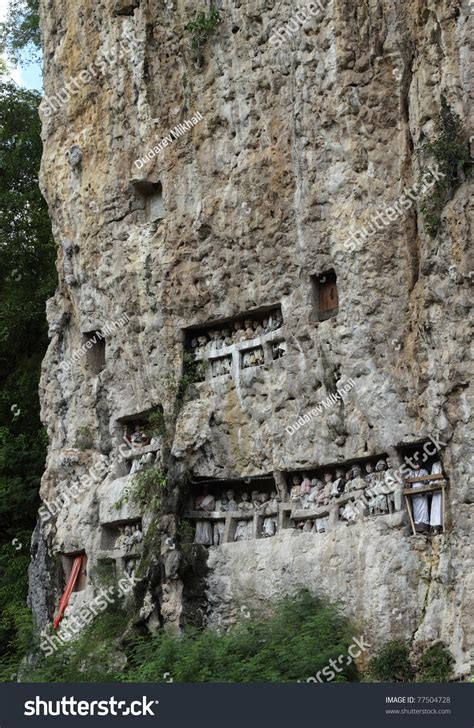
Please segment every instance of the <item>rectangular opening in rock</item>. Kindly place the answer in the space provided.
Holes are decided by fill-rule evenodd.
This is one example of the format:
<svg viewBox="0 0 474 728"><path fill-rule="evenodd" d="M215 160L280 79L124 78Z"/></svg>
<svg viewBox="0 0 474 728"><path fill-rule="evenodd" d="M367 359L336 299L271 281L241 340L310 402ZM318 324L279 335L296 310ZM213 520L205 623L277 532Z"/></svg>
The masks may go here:
<svg viewBox="0 0 474 728"><path fill-rule="evenodd" d="M95 374L99 374L105 366L105 358L106 342L100 331L91 331L83 333L83 343L86 347L86 360L88 368Z"/></svg>
<svg viewBox="0 0 474 728"><path fill-rule="evenodd" d="M339 303L338 299L337 276L334 270L332 269L320 274L312 277L312 281L314 293L314 297L319 321L323 321L337 315Z"/></svg>
<svg viewBox="0 0 474 728"><path fill-rule="evenodd" d="M128 553L135 550L137 545L142 543L143 539L142 524L141 519L132 519L128 520L124 520L113 523L103 524L101 528L101 550L108 551L116 550Z"/></svg>
<svg viewBox="0 0 474 728"><path fill-rule="evenodd" d="M316 509L342 498L347 501L347 494L365 492L365 497L372 498L379 494L379 498L374 506L374 511L389 513L389 504L390 498L378 492L391 489L385 485L390 479L392 472L389 467L386 454L372 456L368 458L355 458L348 461L320 466L304 470L291 472L286 474L286 480L292 506L294 511L301 509ZM370 495L375 487L374 496Z"/></svg>
<svg viewBox="0 0 474 728"><path fill-rule="evenodd" d="M273 361L277 360L287 355L287 343L283 340L279 340L271 343L271 349L272 357Z"/></svg>
<svg viewBox="0 0 474 728"><path fill-rule="evenodd" d="M76 552L61 554L61 561L63 581L64 585L68 583L75 563L80 556L81 558L81 563L73 589L73 593L76 592L82 591L86 588L87 576L87 556L84 550Z"/></svg>
<svg viewBox="0 0 474 728"><path fill-rule="evenodd" d="M244 345L248 341L255 340L259 342L272 339L272 334L283 326L283 319L280 305L273 305L259 308L250 312L233 317L220 320L207 325L192 326L184 330L186 351L193 353L198 358L208 358L216 355L219 350L224 350L228 347Z"/></svg>
<svg viewBox="0 0 474 728"><path fill-rule="evenodd" d="M227 356L216 358L211 360L211 374L213 378L230 375L232 366L232 356Z"/></svg>
<svg viewBox="0 0 474 728"><path fill-rule="evenodd" d="M240 355L240 365L242 369L260 366L264 364L264 353L263 348L260 346L249 349L241 350Z"/></svg>
<svg viewBox="0 0 474 728"><path fill-rule="evenodd" d="M217 546L223 544L275 535L278 527L278 518L280 501L274 479L272 475L245 478L200 480L192 483L185 518L189 519L194 528L194 543L206 546Z"/></svg>
<svg viewBox="0 0 474 728"><path fill-rule="evenodd" d="M413 534L422 533L434 535L440 534L445 531L446 493L447 481L445 477L440 454L432 439L415 443L400 445L397 449L404 462L404 488L403 493L411 527Z"/></svg>

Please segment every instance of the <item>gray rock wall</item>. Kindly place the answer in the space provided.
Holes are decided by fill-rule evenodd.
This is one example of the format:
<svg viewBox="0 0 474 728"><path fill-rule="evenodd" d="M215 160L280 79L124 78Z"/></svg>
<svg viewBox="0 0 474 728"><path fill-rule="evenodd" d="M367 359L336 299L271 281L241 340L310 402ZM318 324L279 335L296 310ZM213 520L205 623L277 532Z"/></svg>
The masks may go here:
<svg viewBox="0 0 474 728"><path fill-rule="evenodd" d="M455 654L457 674L468 673L472 613L471 486L469 323L473 263L469 256L468 184L464 181L444 209L441 231L435 239L427 235L416 204L354 248L350 237L415 184L425 169L416 149L433 134L442 95L467 126L468 94L468 6L458 0L381 0L353 4L344 0L324 1L325 9L278 47L271 34L289 23L297 8L288 2L221 2L222 21L197 58L185 26L195 15L195 3L99 2L86 9L83 3L41 0L41 19L45 48L45 99L42 104L44 152L40 182L50 209L58 252L58 290L47 306L51 337L41 380L42 417L51 440L40 496L51 503L75 483L80 493L42 525L50 555L86 549L91 574L99 557L102 524L137 517L133 504L114 517L114 505L131 480L120 454L121 419L162 405L169 427L172 464L184 476L176 481L175 496L189 477L240 477L307 468L393 451L396 446L435 437L445 442L440 454L448 480L447 532L431 541L369 518L318 536L288 530L272 538L210 548L206 588L210 625L230 623L244 603L250 610L301 584L325 593L362 624L375 645L393 636L420 641L444 640ZM187 329L277 304L282 308L287 355L277 361L199 383L175 420L173 409ZM180 625L186 588L172 564L178 497L165 501L155 559L169 564L157 581L151 574L143 612L154 623ZM318 322L312 278L332 269L338 274L338 316ZM81 350L85 335L124 316L129 321L106 336L105 367L96 375ZM352 378L356 384L346 397L290 436L286 428ZM134 163L198 111L203 119L140 166ZM146 194L160 181L165 217L153 220ZM61 584L53 574L47 597L60 597ZM34 610L43 614L45 599L32 592ZM96 589L91 576L86 597Z"/></svg>

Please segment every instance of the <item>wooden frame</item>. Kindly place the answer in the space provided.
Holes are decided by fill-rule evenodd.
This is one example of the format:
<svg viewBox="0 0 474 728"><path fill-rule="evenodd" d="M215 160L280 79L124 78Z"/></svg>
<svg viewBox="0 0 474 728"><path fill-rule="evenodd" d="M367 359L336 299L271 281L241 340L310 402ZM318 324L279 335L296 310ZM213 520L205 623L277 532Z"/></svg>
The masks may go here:
<svg viewBox="0 0 474 728"><path fill-rule="evenodd" d="M442 497L442 507L443 533L445 530L445 497L446 479L443 474L431 474L433 475L420 476L404 479L404 483L416 483L426 481L443 481L438 484L427 485L420 488L405 488L403 492L413 534L416 535L416 527L414 521L411 498L415 495L421 495L441 491Z"/></svg>

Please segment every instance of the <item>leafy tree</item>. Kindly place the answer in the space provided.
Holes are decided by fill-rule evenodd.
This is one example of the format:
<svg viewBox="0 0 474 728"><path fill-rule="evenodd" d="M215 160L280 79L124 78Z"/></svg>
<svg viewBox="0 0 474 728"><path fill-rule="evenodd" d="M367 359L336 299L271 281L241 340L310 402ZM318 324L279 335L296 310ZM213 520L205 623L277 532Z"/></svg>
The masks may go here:
<svg viewBox="0 0 474 728"><path fill-rule="evenodd" d="M45 458L46 438L39 417L38 383L41 363L47 344L45 302L55 288L55 253L46 205L39 190L37 177L41 156L40 124L37 111L40 97L37 93L20 89L11 82L0 82L0 615L0 662L13 659L15 651L21 652L23 627L27 620L25 609L29 544L39 502L38 491Z"/></svg>
<svg viewBox="0 0 474 728"><path fill-rule="evenodd" d="M6 21L0 25L0 50L6 53L11 60L15 63L37 60L40 54L41 40L39 25L39 0L10 0Z"/></svg>

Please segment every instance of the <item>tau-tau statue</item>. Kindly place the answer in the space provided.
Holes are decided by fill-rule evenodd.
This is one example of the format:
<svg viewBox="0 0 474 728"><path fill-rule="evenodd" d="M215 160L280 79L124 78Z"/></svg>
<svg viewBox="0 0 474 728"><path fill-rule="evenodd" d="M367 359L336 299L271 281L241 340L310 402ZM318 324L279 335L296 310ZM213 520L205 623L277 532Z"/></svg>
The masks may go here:
<svg viewBox="0 0 474 728"><path fill-rule="evenodd" d="M430 522L428 508L428 499L425 493L418 496L412 496L413 513L415 526L417 531L425 531L428 529ZM427 471L421 467L420 459L415 455L412 459L415 465L414 469L409 471L409 478L415 478L428 475ZM424 480L411 483L411 488L415 490L421 488L426 487L428 481Z"/></svg>
<svg viewBox="0 0 474 728"><path fill-rule="evenodd" d="M245 320L244 323L244 337L246 340L253 339L255 334L254 333L253 322L250 320Z"/></svg>
<svg viewBox="0 0 474 728"><path fill-rule="evenodd" d="M279 500L275 492L272 492L271 497L267 504L266 512L273 515L267 515L263 521L262 534L265 537L270 537L275 535L277 531L278 523L278 504Z"/></svg>
<svg viewBox="0 0 474 728"><path fill-rule="evenodd" d="M331 496L333 486L332 477L332 473L328 471L324 473L323 477L325 485L324 489L324 493L325 503L326 505L328 503Z"/></svg>
<svg viewBox="0 0 474 728"><path fill-rule="evenodd" d="M213 542L214 546L220 546L224 541L225 521L215 521L213 529Z"/></svg>
<svg viewBox="0 0 474 728"><path fill-rule="evenodd" d="M228 510L228 499L226 495L227 494L222 494L219 499L216 500L215 505L215 511L220 512L224 512Z"/></svg>
<svg viewBox="0 0 474 728"><path fill-rule="evenodd" d="M273 360L277 360L281 358L286 355L287 351L287 345L285 341L276 342L272 343L272 354Z"/></svg>
<svg viewBox="0 0 474 728"><path fill-rule="evenodd" d="M301 489L300 491L301 485L301 479L296 474L292 479L293 484L291 488L290 495L290 500L296 503L300 501Z"/></svg>
<svg viewBox="0 0 474 728"><path fill-rule="evenodd" d="M443 523L442 504L442 495L440 491L433 493L431 502L430 517L430 525L433 533L438 534L442 532ZM431 469L431 474L442 474L442 466L440 461L435 461ZM430 485L439 485L440 480L430 481Z"/></svg>
<svg viewBox="0 0 474 728"><path fill-rule="evenodd" d="M206 346L208 341L208 339L206 335L202 335L197 337L198 345L196 351L196 353L204 354L206 350Z"/></svg>
<svg viewBox="0 0 474 728"><path fill-rule="evenodd" d="M238 506L234 496L235 496L234 490L230 489L226 492L227 501L228 499L227 509L229 512L233 512L238 510Z"/></svg>
<svg viewBox="0 0 474 728"><path fill-rule="evenodd" d="M231 332L229 328L226 327L222 329L222 342L223 346L229 346L233 343L232 340Z"/></svg>
<svg viewBox="0 0 474 728"><path fill-rule="evenodd" d="M241 495L241 500L238 504L238 506L237 510L242 511L250 511L254 509L253 503L249 502L249 496L247 492L243 492Z"/></svg>
<svg viewBox="0 0 474 728"><path fill-rule="evenodd" d="M131 579L133 579L135 575L136 571L137 563L137 559L135 558L130 558L126 560L124 569L127 576Z"/></svg>
<svg viewBox="0 0 474 728"><path fill-rule="evenodd" d="M374 487L376 491L375 498L375 507L376 513L382 514L388 512L388 504L387 497L385 493L386 488L385 477L385 471L387 468L387 464L385 460L379 460L376 465L375 481L375 485Z"/></svg>
<svg viewBox="0 0 474 728"><path fill-rule="evenodd" d="M372 463L368 462L365 466L366 472L365 478L364 478L366 485L366 486L370 487L375 484L375 480L374 467Z"/></svg>
<svg viewBox="0 0 474 728"><path fill-rule="evenodd" d="M347 492L364 489L366 484L365 480L362 476L362 470L361 466L357 464L353 466L351 471L352 477L349 483L347 484L346 489Z"/></svg>
<svg viewBox="0 0 474 728"><path fill-rule="evenodd" d="M198 520L196 523L196 527L194 543L209 546L213 545L213 533L212 522L208 520ZM206 492L196 498L195 509L197 511L212 512L215 508L215 500L214 496Z"/></svg>
<svg viewBox="0 0 474 728"><path fill-rule="evenodd" d="M340 494L344 492L345 484L346 483L345 476L345 470L342 468L336 468L336 479L332 485L331 493L331 497L339 497Z"/></svg>
<svg viewBox="0 0 474 728"><path fill-rule="evenodd" d="M119 534L115 541L114 545L114 549L120 549L120 550L124 548L124 540L125 536L123 527L119 527Z"/></svg>
<svg viewBox="0 0 474 728"><path fill-rule="evenodd" d="M249 540L252 534L253 520L241 520L237 522L236 529L234 536L234 541L240 541Z"/></svg>

